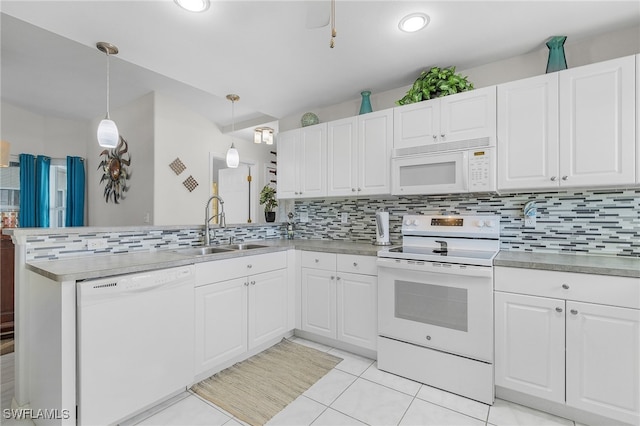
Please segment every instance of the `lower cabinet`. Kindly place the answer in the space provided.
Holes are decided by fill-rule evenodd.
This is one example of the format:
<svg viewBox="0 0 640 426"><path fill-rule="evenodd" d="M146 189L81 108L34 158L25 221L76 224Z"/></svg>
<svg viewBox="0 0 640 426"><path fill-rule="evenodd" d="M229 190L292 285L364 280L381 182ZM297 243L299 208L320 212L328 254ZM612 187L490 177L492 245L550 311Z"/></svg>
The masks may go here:
<svg viewBox="0 0 640 426"><path fill-rule="evenodd" d="M196 264L195 317L195 369L196 375L209 371L226 362L238 357L256 347L282 335L287 331L288 302L286 256L285 252L260 255ZM236 278L227 278L217 282L216 277L232 274L242 274L246 274ZM248 270L257 273L247 274Z"/></svg>
<svg viewBox="0 0 640 426"><path fill-rule="evenodd" d="M349 255L302 251L302 284L301 288L302 304L302 330L328 338L335 339L367 349L375 350L377 346L377 281L376 258L371 256Z"/></svg>
<svg viewBox="0 0 640 426"><path fill-rule="evenodd" d="M495 385L627 423L636 424L640 423L640 305L636 279L628 278L533 270L497 267L495 277Z"/></svg>

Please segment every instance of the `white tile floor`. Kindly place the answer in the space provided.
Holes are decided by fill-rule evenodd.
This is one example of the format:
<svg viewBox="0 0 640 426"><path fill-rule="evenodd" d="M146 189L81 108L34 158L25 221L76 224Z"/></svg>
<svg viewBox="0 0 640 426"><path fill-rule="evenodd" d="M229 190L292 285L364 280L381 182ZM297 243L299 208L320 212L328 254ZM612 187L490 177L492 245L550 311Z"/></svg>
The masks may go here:
<svg viewBox="0 0 640 426"><path fill-rule="evenodd" d="M516 426L549 425L578 426L572 421L501 400L497 400L490 406L449 393L378 370L375 361L299 338L292 338L296 342L342 357L343 361L271 420L269 425L325 425L329 426L350 425L429 425L447 426L477 425ZM230 414L190 392L185 392L128 421L125 425L224 425L231 426L244 424ZM3 373L2 382L2 408L6 408L9 387L13 388L13 375L5 373L14 360L3 356L1 360ZM6 424L26 424L22 422L10 422Z"/></svg>

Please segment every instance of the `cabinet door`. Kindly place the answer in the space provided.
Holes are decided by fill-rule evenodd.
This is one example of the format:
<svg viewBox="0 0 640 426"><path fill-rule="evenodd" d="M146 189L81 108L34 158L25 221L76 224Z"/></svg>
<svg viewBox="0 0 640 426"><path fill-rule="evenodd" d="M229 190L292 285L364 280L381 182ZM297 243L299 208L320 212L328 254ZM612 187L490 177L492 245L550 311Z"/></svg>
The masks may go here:
<svg viewBox="0 0 640 426"><path fill-rule="evenodd" d="M358 195L371 195L390 194L390 167L393 132L393 110L389 109L358 116Z"/></svg>
<svg viewBox="0 0 640 426"><path fill-rule="evenodd" d="M393 149L428 145L436 143L439 133L440 112L438 99L436 99L400 106L393 109L394 118L393 139Z"/></svg>
<svg viewBox="0 0 640 426"><path fill-rule="evenodd" d="M291 130L293 131L282 132L277 135L277 152L278 158L277 163L277 195L279 199L295 198L299 190L298 186L297 171L297 152L300 134L299 130Z"/></svg>
<svg viewBox="0 0 640 426"><path fill-rule="evenodd" d="M497 128L498 145L498 188L503 190L537 188L557 188L559 184L558 170L559 154L558 101L558 73L551 73L544 75L501 85L497 87L498 105Z"/></svg>
<svg viewBox="0 0 640 426"><path fill-rule="evenodd" d="M199 287L195 288L195 370L197 375L247 351L247 303L246 278L240 278Z"/></svg>
<svg viewBox="0 0 640 426"><path fill-rule="evenodd" d="M357 153L358 146L357 137L357 117L351 117L345 119L333 121L328 123L327 140L328 149L327 186L327 192L329 196L348 196L355 195L357 186L357 166L358 168Z"/></svg>
<svg viewBox="0 0 640 426"><path fill-rule="evenodd" d="M496 85L484 88L468 91L440 98L440 133L438 137L439 142L465 141L475 139L485 139L491 146L495 146L496 134Z"/></svg>
<svg viewBox="0 0 640 426"><path fill-rule="evenodd" d="M565 403L565 355L564 351L565 339L565 317L563 300L520 295L495 291L495 384L499 386L560 403Z"/></svg>
<svg viewBox="0 0 640 426"><path fill-rule="evenodd" d="M301 291L302 301L302 330L307 331L323 336L336 339L336 293L335 272L331 271L307 268L302 268L302 287Z"/></svg>
<svg viewBox="0 0 640 426"><path fill-rule="evenodd" d="M376 350L377 334L377 277L373 276L347 273L340 273L337 279L337 339L365 348Z"/></svg>
<svg viewBox="0 0 640 426"><path fill-rule="evenodd" d="M640 419L640 310L585 303L567 301L567 405L593 412L631 424L638 424Z"/></svg>
<svg viewBox="0 0 640 426"><path fill-rule="evenodd" d="M326 196L327 151L327 136L326 131L327 127L326 123L319 124L300 129L300 141L298 147L299 151L297 164L298 166L299 191L298 198L309 198ZM278 179L280 182L280 175Z"/></svg>
<svg viewBox="0 0 640 426"><path fill-rule="evenodd" d="M288 306L286 269L282 269L248 277L249 286L248 301L248 345L250 349L279 336L287 330L287 312Z"/></svg>
<svg viewBox="0 0 640 426"><path fill-rule="evenodd" d="M635 177L635 73L635 57L622 58L559 72L560 103L560 173L562 186L597 186L635 183Z"/></svg>

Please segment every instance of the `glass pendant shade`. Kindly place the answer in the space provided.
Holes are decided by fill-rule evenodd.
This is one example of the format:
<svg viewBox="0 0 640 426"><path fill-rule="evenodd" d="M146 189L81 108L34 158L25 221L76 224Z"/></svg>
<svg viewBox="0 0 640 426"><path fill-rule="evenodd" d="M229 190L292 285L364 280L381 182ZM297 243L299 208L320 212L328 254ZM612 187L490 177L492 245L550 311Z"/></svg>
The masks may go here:
<svg viewBox="0 0 640 426"><path fill-rule="evenodd" d="M100 123L97 130L97 138L100 146L107 148L114 148L118 145L119 135L118 129L114 121L113 121L105 117Z"/></svg>
<svg viewBox="0 0 640 426"><path fill-rule="evenodd" d="M232 168L237 168L239 165L239 154L233 143L232 144L228 151L227 152L226 157L226 161L227 167Z"/></svg>

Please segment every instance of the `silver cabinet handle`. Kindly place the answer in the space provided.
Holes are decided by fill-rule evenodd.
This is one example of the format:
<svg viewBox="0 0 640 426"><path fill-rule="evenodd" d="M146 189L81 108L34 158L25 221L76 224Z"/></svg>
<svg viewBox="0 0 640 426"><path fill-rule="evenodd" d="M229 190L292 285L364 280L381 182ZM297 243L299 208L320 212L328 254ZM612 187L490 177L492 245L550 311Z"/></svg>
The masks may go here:
<svg viewBox="0 0 640 426"><path fill-rule="evenodd" d="M360 192L361 190L361 188L357 188L357 191Z"/></svg>
<svg viewBox="0 0 640 426"><path fill-rule="evenodd" d="M357 262L354 262L353 265L355 267L359 266L358 265Z"/></svg>
<svg viewBox="0 0 640 426"><path fill-rule="evenodd" d="M443 140L446 136L445 134L441 134L440 136Z"/></svg>
<svg viewBox="0 0 640 426"><path fill-rule="evenodd" d="M248 264L247 267L249 269L253 268L252 267L252 264Z"/></svg>
<svg viewBox="0 0 640 426"><path fill-rule="evenodd" d="M245 282L244 285L244 286L248 286L249 284L249 282Z"/></svg>
<svg viewBox="0 0 640 426"><path fill-rule="evenodd" d="M255 281L251 281L251 285L255 285L257 283Z"/></svg>
<svg viewBox="0 0 640 426"><path fill-rule="evenodd" d="M334 280L335 278L335 276L331 276L331 280Z"/></svg>
<svg viewBox="0 0 640 426"><path fill-rule="evenodd" d="M568 176L564 175L563 177L562 175L562 180L565 181L568 179Z"/></svg>
<svg viewBox="0 0 640 426"><path fill-rule="evenodd" d="M354 188L352 188L351 191L354 192L357 190Z"/></svg>
<svg viewBox="0 0 640 426"><path fill-rule="evenodd" d="M433 139L436 140L437 139L437 135L432 135Z"/></svg>
<svg viewBox="0 0 640 426"><path fill-rule="evenodd" d="M563 312L563 309L559 307L557 307L555 308L556 312L561 313Z"/></svg>
<svg viewBox="0 0 640 426"><path fill-rule="evenodd" d="M571 311L570 309L571 314L576 315L578 314L578 311L576 309L572 309Z"/></svg>
<svg viewBox="0 0 640 426"><path fill-rule="evenodd" d="M552 181L556 181L557 177L555 176L553 176L549 179Z"/></svg>
<svg viewBox="0 0 640 426"><path fill-rule="evenodd" d="M316 258L315 261L315 263L319 263L319 259Z"/></svg>
<svg viewBox="0 0 640 426"><path fill-rule="evenodd" d="M568 289L571 287L567 284L562 284L562 288L564 289Z"/></svg>

